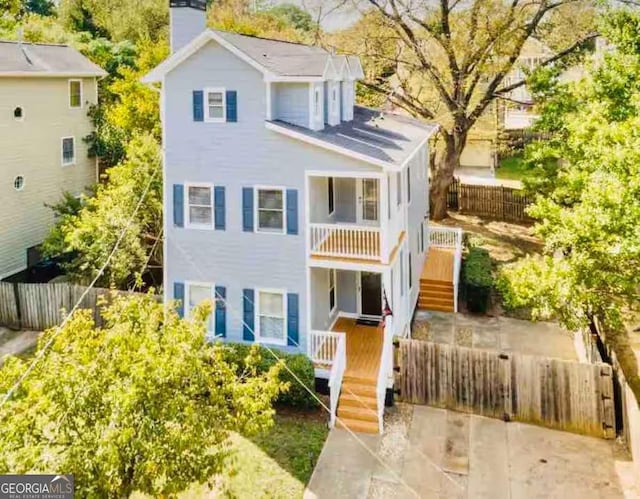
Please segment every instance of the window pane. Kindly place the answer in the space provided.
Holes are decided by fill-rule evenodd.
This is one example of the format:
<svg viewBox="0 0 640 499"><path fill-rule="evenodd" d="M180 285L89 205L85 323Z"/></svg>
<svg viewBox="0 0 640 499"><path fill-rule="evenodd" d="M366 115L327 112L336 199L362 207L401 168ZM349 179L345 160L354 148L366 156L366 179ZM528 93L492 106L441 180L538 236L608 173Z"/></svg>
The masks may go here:
<svg viewBox="0 0 640 499"><path fill-rule="evenodd" d="M260 314L264 315L282 317L284 316L283 309L284 300L283 299L283 295L278 293L269 293L261 292L260 295L259 308L260 306Z"/></svg>
<svg viewBox="0 0 640 499"><path fill-rule="evenodd" d="M283 211L263 210L259 210L259 228L264 229L283 230Z"/></svg>
<svg viewBox="0 0 640 499"><path fill-rule="evenodd" d="M189 204L194 205L211 205L211 187L189 187Z"/></svg>
<svg viewBox="0 0 640 499"><path fill-rule="evenodd" d="M223 108L219 106L210 106L209 109L209 117L212 118L222 118L224 117Z"/></svg>
<svg viewBox="0 0 640 499"><path fill-rule="evenodd" d="M258 190L258 196L259 208L272 209L283 209L283 192L280 190Z"/></svg>
<svg viewBox="0 0 640 499"><path fill-rule="evenodd" d="M329 287L332 288L335 286L335 272L332 270L330 270L329 273Z"/></svg>
<svg viewBox="0 0 640 499"><path fill-rule="evenodd" d="M265 317L260 316L260 338L271 338L281 340L285 340L284 329L284 319L281 318Z"/></svg>
<svg viewBox="0 0 640 499"><path fill-rule="evenodd" d="M69 88L70 94L70 107L81 107L81 83L76 81L72 81L74 82L70 82Z"/></svg>
<svg viewBox="0 0 640 499"><path fill-rule="evenodd" d="M205 207L191 206L189 209L190 223L193 224L211 225L212 221L212 212L211 207Z"/></svg>
<svg viewBox="0 0 640 499"><path fill-rule="evenodd" d="M63 154L63 158L64 162L72 162L74 158L74 146L73 139L69 138L64 138L62 144Z"/></svg>
<svg viewBox="0 0 640 499"><path fill-rule="evenodd" d="M221 106L223 101L222 93L220 92L213 92L208 94L208 101L210 105L216 105Z"/></svg>
<svg viewBox="0 0 640 499"><path fill-rule="evenodd" d="M196 306L206 300L211 300L211 287L207 286L197 285L190 285L189 288L189 300L188 307L190 311ZM213 314L209 314L207 322L207 331L214 331Z"/></svg>
<svg viewBox="0 0 640 499"><path fill-rule="evenodd" d="M332 310L335 308L335 289L332 289L329 294L329 305L330 305L329 309Z"/></svg>

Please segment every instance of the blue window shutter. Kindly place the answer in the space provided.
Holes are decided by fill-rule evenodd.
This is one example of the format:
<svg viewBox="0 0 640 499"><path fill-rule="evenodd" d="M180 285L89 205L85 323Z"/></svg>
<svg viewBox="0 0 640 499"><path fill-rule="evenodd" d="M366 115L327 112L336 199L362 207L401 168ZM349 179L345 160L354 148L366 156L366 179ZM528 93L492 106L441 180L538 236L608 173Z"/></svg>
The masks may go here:
<svg viewBox="0 0 640 499"><path fill-rule="evenodd" d="M226 122L237 122L237 92L230 90L226 92Z"/></svg>
<svg viewBox="0 0 640 499"><path fill-rule="evenodd" d="M184 227L184 189L183 185L179 184L173 184L173 206L174 226L179 227Z"/></svg>
<svg viewBox="0 0 640 499"><path fill-rule="evenodd" d="M292 346L299 346L299 299L298 294L289 293L287 296L287 345Z"/></svg>
<svg viewBox="0 0 640 499"><path fill-rule="evenodd" d="M296 235L298 234L298 194L297 190L293 189L288 189L286 192L286 200L287 222L287 234Z"/></svg>
<svg viewBox="0 0 640 499"><path fill-rule="evenodd" d="M246 341L255 341L254 326L254 289L244 289L243 292L243 339Z"/></svg>
<svg viewBox="0 0 640 499"><path fill-rule="evenodd" d="M177 312L180 317L184 317L184 283L178 282L174 282L174 300L177 300L179 302L176 307Z"/></svg>
<svg viewBox="0 0 640 499"><path fill-rule="evenodd" d="M216 186L214 189L214 197L215 219L215 230L225 230L225 186Z"/></svg>
<svg viewBox="0 0 640 499"><path fill-rule="evenodd" d="M248 188L244 187L242 192L243 214L243 230L249 232L254 232L254 219L253 221L254 210L253 205L254 201L254 197L253 188Z"/></svg>
<svg viewBox="0 0 640 499"><path fill-rule="evenodd" d="M216 286L215 289L216 306L215 307L215 332L216 336L222 337L226 337L226 288L222 286Z"/></svg>
<svg viewBox="0 0 640 499"><path fill-rule="evenodd" d="M199 122L204 121L204 95L202 90L193 90L193 120Z"/></svg>

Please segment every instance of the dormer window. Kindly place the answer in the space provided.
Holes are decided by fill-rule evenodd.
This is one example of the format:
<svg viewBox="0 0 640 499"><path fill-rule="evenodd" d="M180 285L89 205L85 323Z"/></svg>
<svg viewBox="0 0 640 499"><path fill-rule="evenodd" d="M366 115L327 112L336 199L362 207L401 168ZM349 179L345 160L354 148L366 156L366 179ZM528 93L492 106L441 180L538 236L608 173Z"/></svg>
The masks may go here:
<svg viewBox="0 0 640 499"><path fill-rule="evenodd" d="M318 118L320 118L321 114L321 102L320 89L316 88L314 94L314 115Z"/></svg>
<svg viewBox="0 0 640 499"><path fill-rule="evenodd" d="M206 109L205 122L226 122L226 91L222 88L211 88L209 89L205 89L205 97Z"/></svg>

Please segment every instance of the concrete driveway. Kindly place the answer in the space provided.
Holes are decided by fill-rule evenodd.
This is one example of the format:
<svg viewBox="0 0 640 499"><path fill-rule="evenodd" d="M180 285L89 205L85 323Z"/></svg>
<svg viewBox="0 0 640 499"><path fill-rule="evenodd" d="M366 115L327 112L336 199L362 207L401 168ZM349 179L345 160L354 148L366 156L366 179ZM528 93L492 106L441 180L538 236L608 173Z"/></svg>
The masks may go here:
<svg viewBox="0 0 640 499"><path fill-rule="evenodd" d="M513 423L423 406L400 404L387 412L384 436L356 435L375 455L368 452L345 430L335 429L330 434L305 494L305 498L404 498L415 497L438 498L563 498L605 498L640 497L630 484L631 463L618 453L613 442L517 423Z"/></svg>

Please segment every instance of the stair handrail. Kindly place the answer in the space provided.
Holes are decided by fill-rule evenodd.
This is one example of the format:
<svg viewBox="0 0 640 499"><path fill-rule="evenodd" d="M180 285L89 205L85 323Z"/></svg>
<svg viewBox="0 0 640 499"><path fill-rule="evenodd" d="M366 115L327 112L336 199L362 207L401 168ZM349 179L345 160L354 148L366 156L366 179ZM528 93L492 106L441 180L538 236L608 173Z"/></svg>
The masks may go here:
<svg viewBox="0 0 640 499"><path fill-rule="evenodd" d="M329 427L332 429L335 425L338 403L345 370L346 370L346 333L333 333L338 336L338 339L334 357L332 362L328 384L330 393L330 416Z"/></svg>
<svg viewBox="0 0 640 499"><path fill-rule="evenodd" d="M376 391L377 397L377 405L379 429L379 433L383 434L383 421L387 384L388 376L392 369L393 357L392 345L393 341L392 318L390 315L385 317L383 328L383 341L380 365L378 375Z"/></svg>
<svg viewBox="0 0 640 499"><path fill-rule="evenodd" d="M454 257L454 268L453 272L454 286L454 313L458 313L458 298L459 280L461 267L462 251L462 238L463 232L461 228L457 228L456 243Z"/></svg>

